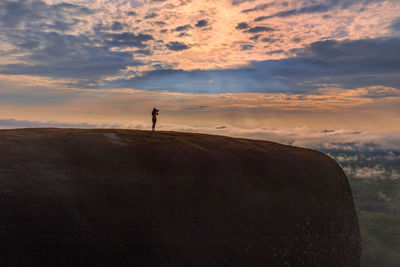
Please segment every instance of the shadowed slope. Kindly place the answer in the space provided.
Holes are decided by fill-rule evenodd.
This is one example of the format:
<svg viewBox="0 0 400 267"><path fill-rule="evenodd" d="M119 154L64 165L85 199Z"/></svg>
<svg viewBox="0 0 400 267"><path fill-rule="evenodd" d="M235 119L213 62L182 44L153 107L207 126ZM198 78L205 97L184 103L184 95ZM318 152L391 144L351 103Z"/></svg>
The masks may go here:
<svg viewBox="0 0 400 267"><path fill-rule="evenodd" d="M268 142L198 134L119 130L27 129L0 131L0 230L1 238L0 265L74 265L185 266L286 266L359 266L360 254L360 236L351 193L345 174L333 160L319 152Z"/></svg>

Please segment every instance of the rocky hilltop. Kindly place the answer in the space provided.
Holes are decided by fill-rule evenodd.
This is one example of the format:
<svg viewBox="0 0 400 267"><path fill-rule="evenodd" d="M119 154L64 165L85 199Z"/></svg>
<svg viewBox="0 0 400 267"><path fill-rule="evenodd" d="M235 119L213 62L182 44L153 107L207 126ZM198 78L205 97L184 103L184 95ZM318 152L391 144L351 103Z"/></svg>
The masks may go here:
<svg viewBox="0 0 400 267"><path fill-rule="evenodd" d="M334 160L316 151L269 142L199 134L126 130L34 129L0 130L0 266L7 266L360 266L360 235L350 187L343 171Z"/></svg>

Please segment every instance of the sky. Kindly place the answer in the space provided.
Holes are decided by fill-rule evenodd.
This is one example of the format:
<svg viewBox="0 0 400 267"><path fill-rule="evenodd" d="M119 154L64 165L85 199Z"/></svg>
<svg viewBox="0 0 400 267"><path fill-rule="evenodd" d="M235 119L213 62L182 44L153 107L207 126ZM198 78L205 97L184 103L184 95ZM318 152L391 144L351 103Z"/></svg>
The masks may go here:
<svg viewBox="0 0 400 267"><path fill-rule="evenodd" d="M0 128L43 127L92 127L150 129L152 107L160 109L158 124L159 129L210 133L270 140L304 146L330 139L330 145L336 142L375 142L385 146L400 147L400 0L289 0L285 1L253 0L92 0L1 0L0 5Z"/></svg>

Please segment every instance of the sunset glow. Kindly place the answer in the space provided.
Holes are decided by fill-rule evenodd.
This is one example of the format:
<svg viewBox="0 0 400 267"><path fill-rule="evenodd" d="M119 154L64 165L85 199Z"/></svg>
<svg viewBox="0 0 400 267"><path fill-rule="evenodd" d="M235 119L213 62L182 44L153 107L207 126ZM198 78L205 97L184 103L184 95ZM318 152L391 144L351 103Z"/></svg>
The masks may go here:
<svg viewBox="0 0 400 267"><path fill-rule="evenodd" d="M400 0L0 0L0 205L3 246L0 261L2 266L99 266L400 266Z"/></svg>

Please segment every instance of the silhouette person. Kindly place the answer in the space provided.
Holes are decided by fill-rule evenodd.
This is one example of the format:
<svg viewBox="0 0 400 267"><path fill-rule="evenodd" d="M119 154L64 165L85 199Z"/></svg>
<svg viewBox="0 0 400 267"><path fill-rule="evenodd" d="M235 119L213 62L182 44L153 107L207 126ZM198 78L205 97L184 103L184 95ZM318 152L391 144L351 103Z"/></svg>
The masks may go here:
<svg viewBox="0 0 400 267"><path fill-rule="evenodd" d="M157 121L157 117L159 110L155 108L153 108L152 115L152 132L156 131L155 130L155 126Z"/></svg>

